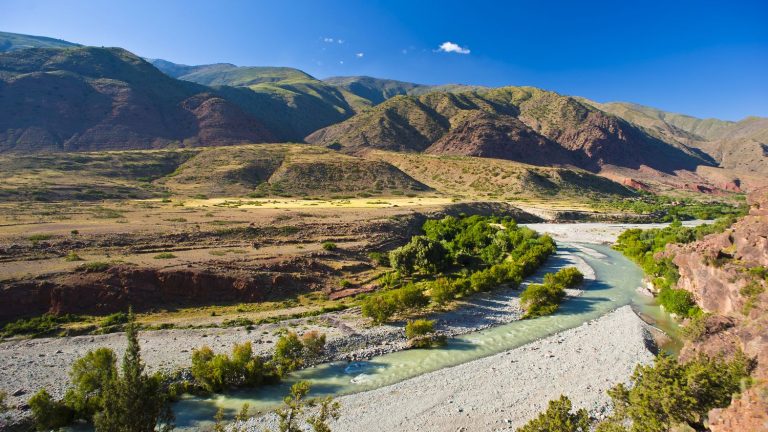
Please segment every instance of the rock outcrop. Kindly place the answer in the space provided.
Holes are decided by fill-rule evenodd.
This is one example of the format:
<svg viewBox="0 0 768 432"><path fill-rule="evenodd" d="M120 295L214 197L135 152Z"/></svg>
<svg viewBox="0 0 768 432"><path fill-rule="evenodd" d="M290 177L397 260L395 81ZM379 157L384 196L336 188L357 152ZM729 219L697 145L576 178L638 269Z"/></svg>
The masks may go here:
<svg viewBox="0 0 768 432"><path fill-rule="evenodd" d="M699 353L714 355L722 353L727 355L740 350L757 361L753 374L755 385L736 397L728 408L712 410L709 419L711 430L715 432L768 431L768 324L768 278L762 270L768 268L768 188L750 193L749 200L752 207L750 213L723 233L711 235L691 244L669 246L667 253L674 256L674 263L679 267L680 277L677 286L691 292L700 307L713 315L706 320L706 332L699 340L687 343L680 355L684 359Z"/></svg>

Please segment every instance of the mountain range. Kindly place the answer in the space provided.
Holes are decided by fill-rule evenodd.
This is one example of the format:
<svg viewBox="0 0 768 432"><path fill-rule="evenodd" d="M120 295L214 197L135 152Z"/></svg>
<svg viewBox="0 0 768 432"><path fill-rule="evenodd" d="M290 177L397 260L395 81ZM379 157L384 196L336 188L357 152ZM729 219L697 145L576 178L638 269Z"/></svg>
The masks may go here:
<svg viewBox="0 0 768 432"><path fill-rule="evenodd" d="M188 66L159 59L144 59L121 48L87 47L55 39L0 32L0 153L31 153L220 146L249 143L305 142L352 154L381 150L397 152L504 159L533 165L583 168L639 189L650 183L705 191L748 188L768 176L768 118L751 117L738 122L690 117L630 103L601 103L531 87L491 88L461 85L432 86L368 77L336 77L320 80L300 70L284 67L241 67L227 63Z"/></svg>

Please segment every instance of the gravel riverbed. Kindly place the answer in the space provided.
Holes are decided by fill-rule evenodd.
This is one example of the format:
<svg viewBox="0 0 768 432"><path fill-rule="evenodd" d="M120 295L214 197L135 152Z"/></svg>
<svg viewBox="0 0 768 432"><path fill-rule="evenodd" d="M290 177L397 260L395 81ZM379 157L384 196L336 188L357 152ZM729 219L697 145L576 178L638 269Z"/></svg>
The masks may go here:
<svg viewBox="0 0 768 432"><path fill-rule="evenodd" d="M509 351L426 374L392 385L361 393L344 396L337 399L342 405L341 418L331 425L334 431L513 431L545 408L548 401L564 394L570 397L576 408L585 408L596 418L607 416L610 402L605 390L620 382L626 382L636 364L652 362L653 341L648 327L627 305L594 320L574 328ZM247 432L263 431L265 427L274 430L276 419L272 414L246 421Z"/></svg>

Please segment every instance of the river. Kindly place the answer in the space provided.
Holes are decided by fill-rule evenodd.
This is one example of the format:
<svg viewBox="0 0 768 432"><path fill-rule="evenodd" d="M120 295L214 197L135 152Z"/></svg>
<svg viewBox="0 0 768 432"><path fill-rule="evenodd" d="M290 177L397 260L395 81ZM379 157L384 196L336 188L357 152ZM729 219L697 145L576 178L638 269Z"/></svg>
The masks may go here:
<svg viewBox="0 0 768 432"><path fill-rule="evenodd" d="M673 320L658 307L651 298L638 293L637 288L642 284L642 270L618 252L607 246L591 244L559 243L558 248L569 250L585 260L595 270L596 280L585 282L583 295L566 299L554 315L528 320L522 320L453 338L440 348L407 350L375 357L369 361L349 363L337 362L320 365L289 374L281 384L240 391L204 398L187 396L175 405L177 428L195 430L208 426L217 409L224 408L228 417L235 414L244 403L249 403L251 410L268 411L279 405L293 383L301 380L310 381L312 388L311 396L340 395L365 391L385 386L436 370L453 366L515 348L564 330L576 327L624 305L631 304L636 311L653 320L655 325L674 337L667 349L675 351L677 327Z"/></svg>

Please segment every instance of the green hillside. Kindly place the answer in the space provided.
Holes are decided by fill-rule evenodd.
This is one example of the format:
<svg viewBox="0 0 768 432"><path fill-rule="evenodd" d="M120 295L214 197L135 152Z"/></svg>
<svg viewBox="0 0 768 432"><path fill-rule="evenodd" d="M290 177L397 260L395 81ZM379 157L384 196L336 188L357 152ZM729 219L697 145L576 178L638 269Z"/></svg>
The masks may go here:
<svg viewBox="0 0 768 432"><path fill-rule="evenodd" d="M4 32L0 32L0 53L15 51L31 48L62 48L80 46L80 45L66 41L47 37L20 34Z"/></svg>

